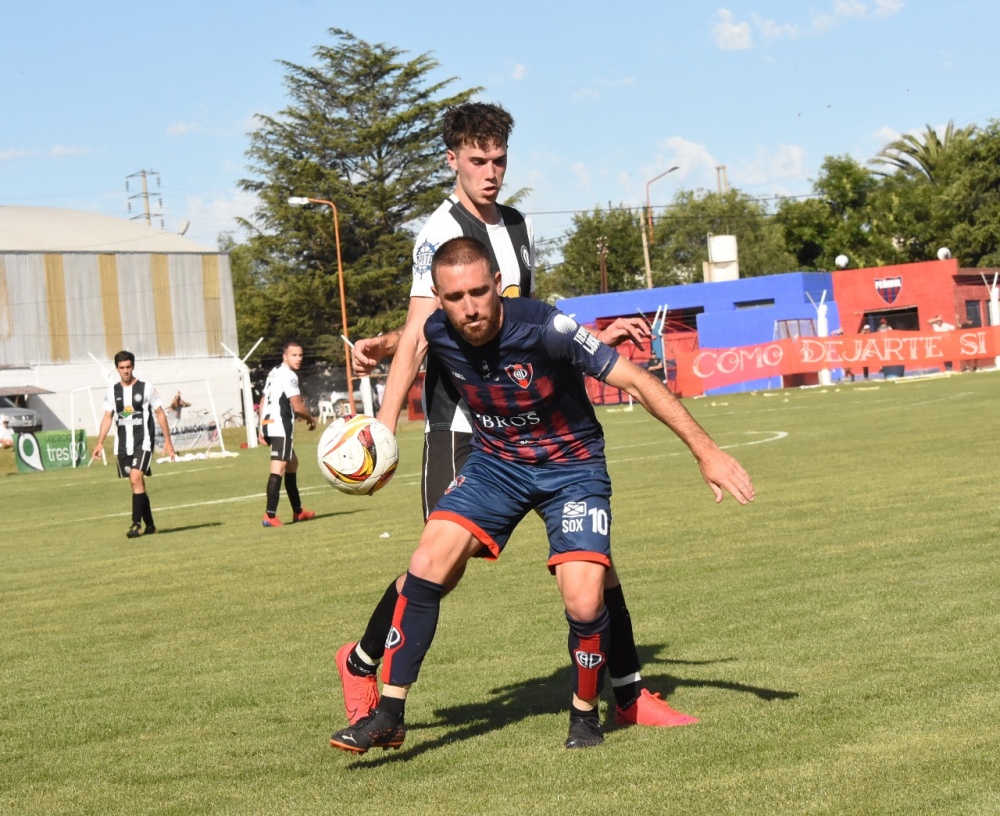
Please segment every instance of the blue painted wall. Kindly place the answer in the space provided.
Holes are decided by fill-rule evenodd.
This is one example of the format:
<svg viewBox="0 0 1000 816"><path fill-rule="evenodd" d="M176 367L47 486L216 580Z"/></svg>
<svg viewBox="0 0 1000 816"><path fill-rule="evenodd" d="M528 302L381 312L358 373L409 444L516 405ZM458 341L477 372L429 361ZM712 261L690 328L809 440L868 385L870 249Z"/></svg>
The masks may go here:
<svg viewBox="0 0 1000 816"><path fill-rule="evenodd" d="M593 324L599 319L636 315L640 310L651 320L659 307L665 304L669 310L702 308L704 312L696 318L701 348L724 348L769 342L774 339L775 321L816 318L816 311L809 297L818 305L825 289L830 332L840 327L840 316L833 298L832 275L827 272L796 272L783 274L713 283L702 283L569 298L558 301L556 306L583 324ZM706 392L718 394L782 387L780 377L772 380L756 380ZM739 305L770 299L774 305L748 307Z"/></svg>

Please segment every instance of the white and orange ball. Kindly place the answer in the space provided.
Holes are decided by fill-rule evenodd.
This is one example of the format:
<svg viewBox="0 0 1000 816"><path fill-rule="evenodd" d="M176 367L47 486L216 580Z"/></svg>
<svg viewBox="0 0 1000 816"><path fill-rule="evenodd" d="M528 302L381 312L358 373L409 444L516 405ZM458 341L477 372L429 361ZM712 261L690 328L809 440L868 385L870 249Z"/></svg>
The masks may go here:
<svg viewBox="0 0 1000 816"><path fill-rule="evenodd" d="M391 480L398 463L398 446L393 433L382 423L373 417L365 415L347 415L327 426L320 439L317 450L317 459L320 471L325 479L334 487L344 493L355 495L370 495L382 488Z"/></svg>

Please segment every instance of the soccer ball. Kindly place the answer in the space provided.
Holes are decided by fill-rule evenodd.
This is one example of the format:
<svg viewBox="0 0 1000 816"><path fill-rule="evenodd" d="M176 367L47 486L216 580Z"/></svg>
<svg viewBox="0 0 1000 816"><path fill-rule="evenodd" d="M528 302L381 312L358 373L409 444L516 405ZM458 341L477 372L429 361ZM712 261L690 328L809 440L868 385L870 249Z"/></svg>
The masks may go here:
<svg viewBox="0 0 1000 816"><path fill-rule="evenodd" d="M373 417L362 415L347 415L330 424L322 434L317 449L317 461L323 477L334 487L344 493L355 495L370 495L385 486L393 476L398 463L398 449L396 439L388 427Z"/></svg>

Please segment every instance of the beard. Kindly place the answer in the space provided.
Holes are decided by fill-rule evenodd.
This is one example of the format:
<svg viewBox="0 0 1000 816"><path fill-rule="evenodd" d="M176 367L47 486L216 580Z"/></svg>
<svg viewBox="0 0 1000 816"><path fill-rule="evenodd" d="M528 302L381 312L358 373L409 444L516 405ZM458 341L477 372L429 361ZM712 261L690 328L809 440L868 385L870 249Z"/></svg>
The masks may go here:
<svg viewBox="0 0 1000 816"><path fill-rule="evenodd" d="M475 346L481 346L493 339L500 331L502 310L498 307L494 313L481 316L479 320L473 323L464 323L456 328L466 343Z"/></svg>

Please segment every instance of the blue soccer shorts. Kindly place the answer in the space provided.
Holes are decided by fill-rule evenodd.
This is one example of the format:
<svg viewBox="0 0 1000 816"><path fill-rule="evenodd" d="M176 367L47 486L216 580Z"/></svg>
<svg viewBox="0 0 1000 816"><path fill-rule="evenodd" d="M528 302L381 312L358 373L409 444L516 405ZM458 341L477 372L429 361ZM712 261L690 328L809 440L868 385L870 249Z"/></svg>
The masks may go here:
<svg viewBox="0 0 1000 816"><path fill-rule="evenodd" d="M472 452L460 474L446 491L428 518L454 521L466 529L489 550L488 558L498 558L518 523L532 510L537 510L545 524L549 542L548 566L551 572L560 563L580 560L596 562L610 567L611 483L604 463L530 465L503 460L477 450Z"/></svg>

